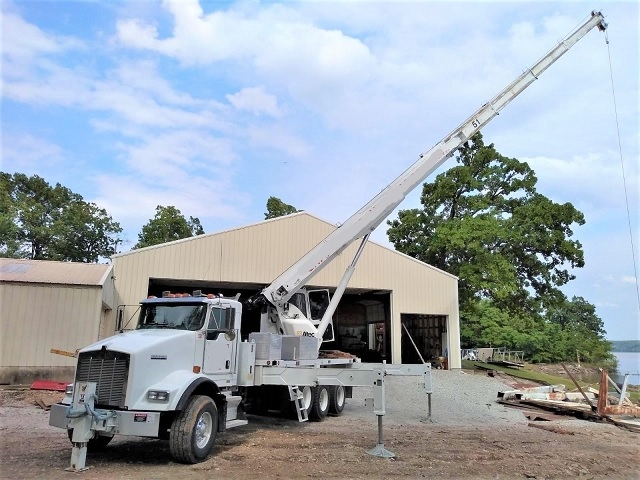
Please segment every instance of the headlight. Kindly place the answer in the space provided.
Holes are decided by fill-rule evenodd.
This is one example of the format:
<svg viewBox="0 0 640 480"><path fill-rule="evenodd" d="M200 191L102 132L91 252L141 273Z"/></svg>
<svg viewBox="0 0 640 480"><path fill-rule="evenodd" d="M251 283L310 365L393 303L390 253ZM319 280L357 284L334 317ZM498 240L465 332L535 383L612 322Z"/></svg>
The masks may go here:
<svg viewBox="0 0 640 480"><path fill-rule="evenodd" d="M156 401L167 402L169 398L169 392L167 391L149 390L147 395L147 399Z"/></svg>
<svg viewBox="0 0 640 480"><path fill-rule="evenodd" d="M62 403L66 405L70 405L73 401L74 384L68 384L67 386L66 384L64 396L62 400Z"/></svg>

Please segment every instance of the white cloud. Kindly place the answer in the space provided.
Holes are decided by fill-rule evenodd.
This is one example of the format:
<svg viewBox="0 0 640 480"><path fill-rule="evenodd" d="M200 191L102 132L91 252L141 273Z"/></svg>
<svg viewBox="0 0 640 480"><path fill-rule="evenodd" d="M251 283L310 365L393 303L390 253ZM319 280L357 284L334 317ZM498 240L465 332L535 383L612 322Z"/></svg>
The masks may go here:
<svg viewBox="0 0 640 480"><path fill-rule="evenodd" d="M3 9L0 12L0 23L2 26L2 53L3 61L18 61L23 62L28 59L41 55L59 53L71 49L83 48L83 43L77 39L72 37L60 35L54 35L46 33L35 25L27 22L17 14Z"/></svg>
<svg viewBox="0 0 640 480"><path fill-rule="evenodd" d="M276 97L265 92L263 87L247 87L234 94L230 94L226 95L227 100L238 110L245 110L257 115L261 114L265 114L276 118L281 116Z"/></svg>
<svg viewBox="0 0 640 480"><path fill-rule="evenodd" d="M637 279L635 277L629 276L623 276L620 280L624 283L636 284L637 283Z"/></svg>
<svg viewBox="0 0 640 480"><path fill-rule="evenodd" d="M35 136L28 133L14 133L2 132L1 150L2 168L5 171L15 171L27 174L34 172L40 172L55 165L60 163L64 157L62 148L56 144Z"/></svg>
<svg viewBox="0 0 640 480"><path fill-rule="evenodd" d="M225 139L217 138L203 131L191 130L174 130L160 135L147 135L135 144L120 143L118 147L124 154L125 162L133 172L155 180L163 180L168 187L178 178L190 177L195 170L204 173L212 169L227 166L233 161L234 157L229 141ZM217 178L228 176L224 173Z"/></svg>
<svg viewBox="0 0 640 480"><path fill-rule="evenodd" d="M260 127L258 126L249 128L248 136L253 146L258 147L266 147L274 149L285 154L285 158L294 157L301 157L305 155L309 152L309 146L304 140L288 131L281 126L273 126Z"/></svg>
<svg viewBox="0 0 640 480"><path fill-rule="evenodd" d="M106 209L113 218L120 222L124 229L129 243L126 247L130 247L138 241L136 235L155 213L156 206L175 206L187 217L191 216L198 217L204 225L233 221L247 221L242 212L248 201L247 195L233 189L227 178L214 168L203 172L201 176L184 175L159 181L158 175L134 176L127 172L120 174L101 174L92 179L95 189L95 193L91 201ZM207 232L212 231L206 227Z"/></svg>
<svg viewBox="0 0 640 480"><path fill-rule="evenodd" d="M155 63L148 61L133 62L125 60L111 70L95 71L84 67L64 66L49 60L32 60L21 58L21 68L5 69L2 88L3 97L14 101L37 106L60 106L102 114L112 115L119 129L123 127L122 122L152 127L169 128L201 127L223 129L229 128L229 124L220 118L224 105L209 99L197 99L187 93L176 90L158 71Z"/></svg>
<svg viewBox="0 0 640 480"><path fill-rule="evenodd" d="M617 303L609 302L596 302L595 305L598 308L611 308L616 309L620 307Z"/></svg>
<svg viewBox="0 0 640 480"><path fill-rule="evenodd" d="M546 157L538 157L532 158L522 157L518 159L527 162L534 170L539 180L538 190L557 201L574 203L579 208L587 210L597 215L601 215L605 212L613 210L626 211L626 206L624 192L624 186L620 162L615 156L615 152L606 152L610 154L605 157L599 154L590 154L566 159ZM638 192L638 178L636 173L627 177L627 189L631 192Z"/></svg>
<svg viewBox="0 0 640 480"><path fill-rule="evenodd" d="M156 30L138 20L125 20L118 23L118 39L123 45L155 51L177 59L187 65L209 65L224 60L251 64L262 78L273 85L286 90L295 98L317 109L322 102L340 103L340 99L331 98L350 86L358 86L367 81L375 66L375 60L368 48L359 40L348 36L337 30L325 30L299 18L293 11L278 5L247 12L232 9L204 14L198 5L168 2L163 5L174 15L174 29L171 37L159 38ZM226 68L238 68L233 64L227 64Z"/></svg>

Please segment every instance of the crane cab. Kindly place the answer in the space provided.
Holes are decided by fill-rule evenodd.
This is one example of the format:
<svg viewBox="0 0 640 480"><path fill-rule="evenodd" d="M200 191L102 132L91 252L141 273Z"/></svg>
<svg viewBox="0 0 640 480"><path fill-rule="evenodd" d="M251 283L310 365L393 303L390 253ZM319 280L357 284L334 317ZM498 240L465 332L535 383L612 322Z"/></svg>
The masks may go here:
<svg viewBox="0 0 640 480"><path fill-rule="evenodd" d="M270 305L264 306L261 315L261 322L260 331L266 333L274 333L283 335L311 336L316 337L318 327L329 305L331 297L328 289L308 290L303 288L290 297L288 302L274 306ZM331 342L335 340L332 318L323 336L322 342Z"/></svg>

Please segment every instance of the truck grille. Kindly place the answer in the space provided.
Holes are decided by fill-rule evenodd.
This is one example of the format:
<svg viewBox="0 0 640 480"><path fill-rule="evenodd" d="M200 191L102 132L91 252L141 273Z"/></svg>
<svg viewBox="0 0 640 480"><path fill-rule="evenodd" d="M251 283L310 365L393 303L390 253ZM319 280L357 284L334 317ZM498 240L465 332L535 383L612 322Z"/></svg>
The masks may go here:
<svg viewBox="0 0 640 480"><path fill-rule="evenodd" d="M79 353L75 381L97 382L97 397L96 406L105 407L114 407L123 408L125 405L126 389L130 356L124 353L104 350Z"/></svg>

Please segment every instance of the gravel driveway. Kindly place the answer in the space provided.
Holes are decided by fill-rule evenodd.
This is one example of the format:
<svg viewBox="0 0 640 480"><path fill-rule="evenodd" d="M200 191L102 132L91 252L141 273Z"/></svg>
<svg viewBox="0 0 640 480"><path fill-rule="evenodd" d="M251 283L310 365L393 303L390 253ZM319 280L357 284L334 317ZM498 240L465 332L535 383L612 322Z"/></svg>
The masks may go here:
<svg viewBox="0 0 640 480"><path fill-rule="evenodd" d="M432 370L433 393L431 422L443 426L462 426L492 424L527 424L527 419L518 410L505 407L495 402L498 391L512 389L498 379L489 377L484 373L467 373L462 371ZM427 418L427 397L421 386L421 377L412 377L390 376L385 378L386 398L386 413L383 423L396 424L408 424L419 423ZM352 417L371 417L371 409L364 407L365 398L373 396L373 387L354 388L352 399L348 401L345 411Z"/></svg>

